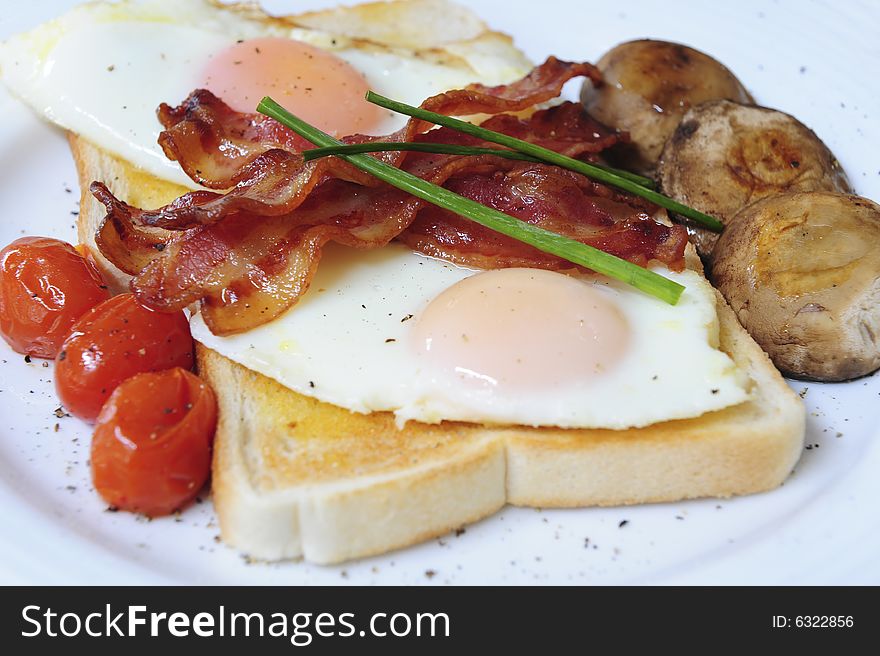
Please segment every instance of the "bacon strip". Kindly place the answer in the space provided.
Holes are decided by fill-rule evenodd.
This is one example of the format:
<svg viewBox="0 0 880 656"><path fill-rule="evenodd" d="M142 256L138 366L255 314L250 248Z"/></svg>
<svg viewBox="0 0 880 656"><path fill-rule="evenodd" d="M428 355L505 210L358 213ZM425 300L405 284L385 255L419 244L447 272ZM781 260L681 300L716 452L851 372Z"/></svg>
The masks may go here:
<svg viewBox="0 0 880 656"><path fill-rule="evenodd" d="M529 223L572 238L643 266L654 259L666 262L672 269L681 270L687 238L686 232L654 221L650 215L654 210L649 203L639 203L575 173L540 164L520 164L510 170L453 177L444 186L448 189ZM576 268L571 262L546 253L435 206L426 206L399 239L415 250L466 266L485 269L521 266L561 270Z"/></svg>
<svg viewBox="0 0 880 656"><path fill-rule="evenodd" d="M574 63L560 60L551 56L522 79L507 85L490 87L480 84L473 84L462 90L454 90L429 98L422 104L422 108L438 113L454 116L460 116L477 113L498 114L505 112L518 112L559 96L565 83L576 77L587 77L597 86L602 84L602 75L596 67L589 63Z"/></svg>
<svg viewBox="0 0 880 656"><path fill-rule="evenodd" d="M388 186L364 187L347 181L332 179L315 188L293 214L264 217L247 212L230 213L223 220L176 232L169 242L157 250L155 228L139 226L130 220L133 213L141 212L116 199L102 183L93 183L91 192L107 207L107 216L95 239L105 256L134 277L130 287L143 304L158 311L175 311L201 299L204 320L213 333L224 335L240 332L271 320L289 308L307 289L321 256L321 248L330 240L352 247L369 248L381 247L399 235L414 219L426 202ZM423 178L439 185L457 173L498 168L488 161L499 158L427 158L420 159L419 169ZM502 161L504 166L514 166L516 162Z"/></svg>
<svg viewBox="0 0 880 656"><path fill-rule="evenodd" d="M333 179L315 191L298 210L296 221L287 216L261 217L245 213L235 214L218 223L197 227L181 234L186 237L171 242L166 250L133 279L132 290L142 302L159 311L173 311L201 299L203 319L215 334L227 335L244 331L268 321L282 313L307 290L320 260L322 247L330 240L354 247L371 248L385 245L399 233L401 226L387 217L413 215L420 201L402 192L392 194L383 189L359 187L348 182Z"/></svg>
<svg viewBox="0 0 880 656"><path fill-rule="evenodd" d="M235 113L208 92L198 91L178 108L159 108L168 129L162 138L167 153L216 189L234 183L231 192L198 191L187 194L160 210L146 211L124 204L101 183L93 183L92 191L108 212L95 240L106 257L134 277L131 287L142 303L159 311L173 311L200 300L206 324L218 335L235 334L266 322L288 309L308 288L326 242L333 241L357 248L375 248L399 237L418 250L459 262L488 267L519 265L563 269L572 265L445 212L358 171L337 157L304 164L296 141L268 121ZM492 156L466 157L424 153L385 153L378 156L418 176L529 221L643 264L654 258L680 268L686 236L683 229L665 227L649 219L654 206L604 188L575 173L549 166L512 161ZM485 126L587 160L623 138L586 115L576 103L565 103L523 119L504 114L487 119ZM424 106L461 114L519 111L557 95L566 80L576 75L598 76L592 66L550 60L526 78L507 87L487 88L477 86L428 99ZM392 137L349 137L346 142L400 139L483 145L478 139L444 128L423 132L427 126L412 121Z"/></svg>
<svg viewBox="0 0 880 656"><path fill-rule="evenodd" d="M246 178L243 169L264 153L274 148L296 152L313 147L310 143L273 120L259 114L243 114L235 112L206 90L196 90L176 109L162 103L157 113L165 131L160 134L159 142L168 158L180 163L187 175L200 184L211 189L228 189ZM455 90L429 98L423 103L422 108L449 115L490 114L521 111L558 96L565 82L584 75L599 85L602 76L592 64L564 62L552 57L521 80L506 86L492 87L473 85L464 90ZM412 121L395 135L380 139L404 141L431 128L430 124ZM360 143L378 138L361 135L354 135L341 139L346 143ZM396 155L386 155L391 163L396 165Z"/></svg>
<svg viewBox="0 0 880 656"><path fill-rule="evenodd" d="M277 122L259 114L243 114L234 111L208 91L198 89L175 109L164 103L157 110L158 119L166 129L160 134L159 143L169 160L178 161L187 175L200 185L213 189L228 189L241 181L246 166L260 155L274 148L297 151L310 147L308 142ZM197 158L181 156L181 154L202 153L211 155Z"/></svg>
<svg viewBox="0 0 880 656"><path fill-rule="evenodd" d="M292 212L322 180L328 177L342 178L367 186L379 185L375 179L338 159L324 159L303 166L299 153L304 142L274 121L257 115L237 114L207 90L196 90L178 108L160 107L159 116L166 129L159 138L168 158L178 161L189 176L205 186L215 189L236 188L224 195L208 196L201 192L196 199L189 194L169 206L152 211L132 214L133 220L140 224L175 230L220 220L230 212L244 211L273 216ZM563 62L552 57L523 79L508 86L490 88L477 85L428 98L422 106L438 113L462 115L521 111L556 97L568 80L584 75L600 80L598 71L590 64ZM599 152L620 139L619 134L585 117L557 127L568 132L569 140L591 145L592 152ZM433 126L411 119L404 128L389 136L375 137L356 135L340 139L344 143L360 143L372 141L410 141ZM552 122L536 122L534 134L526 124L517 125L517 119L510 117L496 127L516 127L520 136L553 147ZM409 154L388 152L375 155L391 165L400 166ZM490 120L485 126L494 129Z"/></svg>

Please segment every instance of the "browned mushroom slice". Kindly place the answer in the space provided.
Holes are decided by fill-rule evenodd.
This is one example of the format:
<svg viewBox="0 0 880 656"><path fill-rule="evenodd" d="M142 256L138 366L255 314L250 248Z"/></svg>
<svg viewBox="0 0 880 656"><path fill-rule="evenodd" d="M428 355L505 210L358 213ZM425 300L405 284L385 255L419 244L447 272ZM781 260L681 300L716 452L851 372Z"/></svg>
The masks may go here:
<svg viewBox="0 0 880 656"><path fill-rule="evenodd" d="M715 217L726 224L741 209L754 201L778 193L800 191L827 191L850 192L851 188L841 167L829 149L811 130L790 115L771 109L721 100L705 103L688 111L664 148L658 168L658 177L663 193L683 203ZM703 257L710 255L719 235L701 228L689 227L690 237Z"/></svg>
<svg viewBox="0 0 880 656"><path fill-rule="evenodd" d="M880 364L880 205L858 196L824 192L803 192L770 196L747 207L735 216L716 245L711 277L746 328L783 373L800 378L827 381L841 381L872 373Z"/></svg>
<svg viewBox="0 0 880 656"><path fill-rule="evenodd" d="M598 88L587 80L582 88L582 101L588 112L604 123L629 132L633 143L617 152L616 164L647 174L652 173L666 140L675 129L684 113L691 107L706 101L724 98L741 102L752 102L751 97L736 77L723 65L708 55L684 45L654 40L638 40L620 44L606 53L597 63L606 83Z"/></svg>

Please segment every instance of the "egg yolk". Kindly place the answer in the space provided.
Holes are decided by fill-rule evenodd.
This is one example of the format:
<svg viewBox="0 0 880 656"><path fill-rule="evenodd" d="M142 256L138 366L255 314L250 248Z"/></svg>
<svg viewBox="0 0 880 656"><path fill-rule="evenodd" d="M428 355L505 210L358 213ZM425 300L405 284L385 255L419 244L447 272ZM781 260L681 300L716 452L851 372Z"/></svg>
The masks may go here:
<svg viewBox="0 0 880 656"><path fill-rule="evenodd" d="M511 268L480 273L460 281L437 296L420 316L414 328L415 347L435 368L459 379L462 384L505 392L549 390L576 381L598 380L624 356L628 347L630 332L626 318L611 298L590 284L556 272L523 268Z"/></svg>
<svg viewBox="0 0 880 656"><path fill-rule="evenodd" d="M382 109L369 103L363 98L370 88L362 74L346 62L332 54L298 41L281 38L259 38L239 42L214 56L203 72L200 86L209 90L237 111L253 113L263 96L270 96L295 115L335 136L343 136L358 133L370 133L383 119Z"/></svg>

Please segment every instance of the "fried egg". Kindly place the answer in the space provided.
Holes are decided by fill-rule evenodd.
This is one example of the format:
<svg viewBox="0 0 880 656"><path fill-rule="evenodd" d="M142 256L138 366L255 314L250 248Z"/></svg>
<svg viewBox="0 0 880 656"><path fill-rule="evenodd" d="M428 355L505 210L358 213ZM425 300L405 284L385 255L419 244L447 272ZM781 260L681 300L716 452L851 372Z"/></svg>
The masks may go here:
<svg viewBox="0 0 880 656"><path fill-rule="evenodd" d="M490 424L625 429L673 419L692 417L746 401L751 382L720 349L714 290L702 276L692 271L662 273L687 287L678 304L674 307L618 282L597 276L574 277L550 271L518 268L478 272L418 254L394 242L381 250L361 251L329 245L309 291L288 313L268 324L232 337L215 337L197 315L192 322L193 336L207 347L298 392L361 413L392 411L400 424L410 420L432 423L457 420Z"/></svg>
<svg viewBox="0 0 880 656"><path fill-rule="evenodd" d="M13 37L0 46L0 71L10 90L50 120L158 177L193 188L194 184L175 163L167 160L156 141L161 128L154 112L160 103L179 104L195 88L208 88L238 111L252 112L263 95L270 95L291 111L336 136L356 133L387 134L401 127L406 119L367 103L363 97L368 88L414 105L443 91L473 83L503 84L523 76L532 66L506 36L492 32L468 10L441 0L376 3L281 18L269 16L254 5L226 5L210 0L125 0L84 4L30 32Z"/></svg>

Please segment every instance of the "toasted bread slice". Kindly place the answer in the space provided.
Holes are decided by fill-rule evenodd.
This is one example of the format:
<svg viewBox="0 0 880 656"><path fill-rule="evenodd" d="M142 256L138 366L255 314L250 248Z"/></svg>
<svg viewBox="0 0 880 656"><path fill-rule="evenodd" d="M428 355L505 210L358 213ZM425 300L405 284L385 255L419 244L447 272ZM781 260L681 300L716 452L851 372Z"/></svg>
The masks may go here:
<svg viewBox="0 0 880 656"><path fill-rule="evenodd" d="M316 563L332 563L380 553L426 540L491 514L508 503L521 506L550 507L605 506L748 494L773 489L786 478L801 454L805 425L804 407L718 295L721 347L755 382L751 401L691 419L671 421L631 430L568 430L511 426L498 428L464 423L422 424L412 421L399 431L391 413L359 414L301 395L198 344L198 371L216 390L220 411L213 469L214 499L224 540L252 556L273 560L301 556ZM84 191L93 178L107 180L114 192L141 205L158 205L178 196L182 188L156 180L74 136L70 138ZM81 240L88 245L104 211L85 191L79 224ZM688 264L700 266L692 253Z"/></svg>

